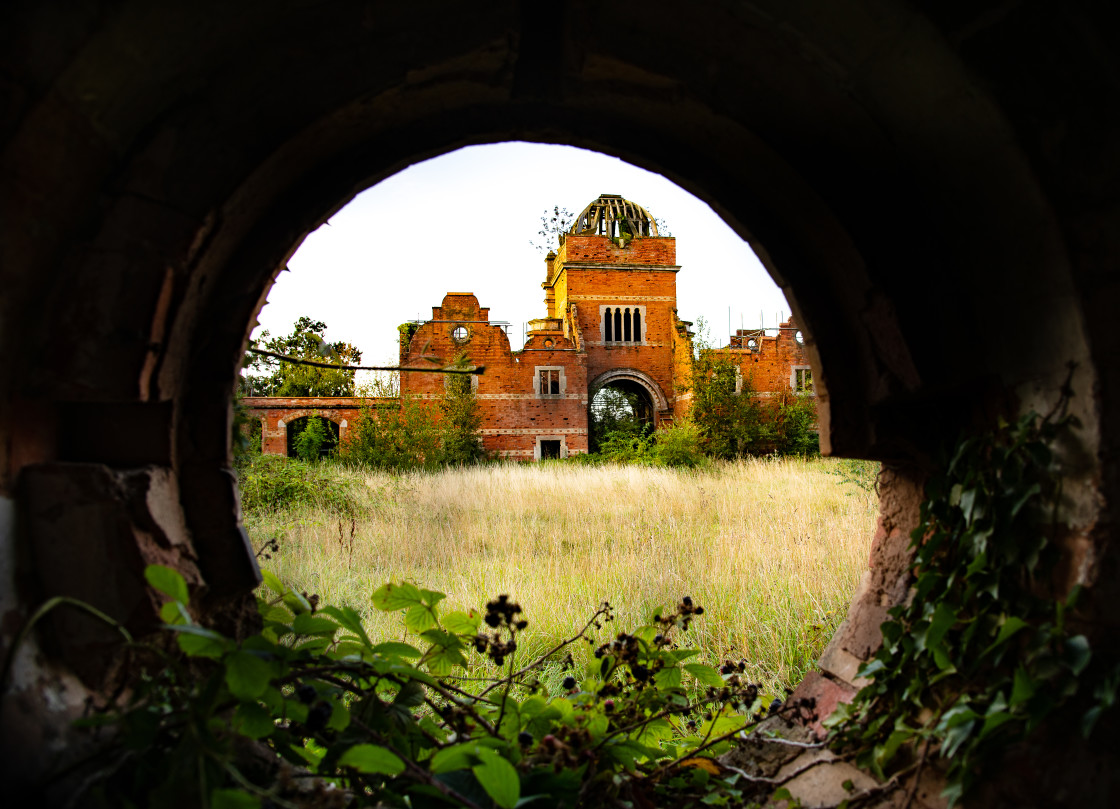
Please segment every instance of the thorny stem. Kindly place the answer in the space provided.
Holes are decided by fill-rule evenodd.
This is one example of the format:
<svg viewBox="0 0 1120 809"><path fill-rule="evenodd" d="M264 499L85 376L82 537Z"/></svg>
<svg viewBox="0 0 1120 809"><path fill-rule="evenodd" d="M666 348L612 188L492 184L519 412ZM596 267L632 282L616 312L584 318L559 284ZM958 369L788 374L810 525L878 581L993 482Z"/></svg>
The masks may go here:
<svg viewBox="0 0 1120 809"><path fill-rule="evenodd" d="M748 729L759 725L764 719L752 721L709 740L666 764L661 765L652 775L657 776L677 765L686 759L696 757L702 752ZM789 709L784 708L769 716L776 716Z"/></svg>
<svg viewBox="0 0 1120 809"><path fill-rule="evenodd" d="M553 655L565 647L582 638L599 617L608 614L610 608L604 605L600 607L579 632L570 638L563 640L554 647L517 672L495 682L477 695L480 699L492 690L508 680L521 676L544 664Z"/></svg>
<svg viewBox="0 0 1120 809"><path fill-rule="evenodd" d="M506 678L506 687L504 691L499 711L498 719L495 726L499 732L501 727L509 697L510 691L512 687L514 678L513 669L516 652L516 650L510 657L510 673Z"/></svg>

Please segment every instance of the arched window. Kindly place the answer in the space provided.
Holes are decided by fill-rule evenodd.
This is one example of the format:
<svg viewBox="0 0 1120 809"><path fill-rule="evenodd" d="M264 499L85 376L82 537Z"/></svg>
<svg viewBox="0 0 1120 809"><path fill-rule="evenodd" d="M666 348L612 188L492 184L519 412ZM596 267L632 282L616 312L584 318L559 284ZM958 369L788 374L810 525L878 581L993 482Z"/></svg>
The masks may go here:
<svg viewBox="0 0 1120 809"><path fill-rule="evenodd" d="M614 315L614 332L616 341L620 341L622 338L622 312L621 308L616 308Z"/></svg>
<svg viewBox="0 0 1120 809"><path fill-rule="evenodd" d="M611 310L607 308L604 314L604 342L612 342L612 323Z"/></svg>
<svg viewBox="0 0 1120 809"><path fill-rule="evenodd" d="M640 309L635 308L633 312L633 338L635 342L641 342L641 314Z"/></svg>

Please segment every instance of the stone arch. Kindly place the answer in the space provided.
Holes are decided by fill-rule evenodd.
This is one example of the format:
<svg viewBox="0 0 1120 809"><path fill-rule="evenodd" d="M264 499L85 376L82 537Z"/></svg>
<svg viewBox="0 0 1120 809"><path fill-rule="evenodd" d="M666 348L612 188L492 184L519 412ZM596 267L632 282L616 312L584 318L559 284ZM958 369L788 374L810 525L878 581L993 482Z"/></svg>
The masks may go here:
<svg viewBox="0 0 1120 809"><path fill-rule="evenodd" d="M661 388L653 378L644 372L633 368L617 368L602 373L588 384L588 400L591 401L599 390L620 382L629 382L645 391L655 412L655 420L657 413L664 412L670 408L669 402Z"/></svg>
<svg viewBox="0 0 1120 809"><path fill-rule="evenodd" d="M437 26L423 9L400 8L388 23L354 3L317 7L313 20L303 7L251 2L222 22L221 38L207 9L169 3L140 16L127 5L57 18L31 0L16 0L6 10L6 35L16 42L4 72L11 102L2 123L4 290L0 306L3 474L0 536L5 553L15 552L15 514L32 518L29 492L49 493L46 477L112 476L126 469L153 469L167 530L199 560L191 576L209 610L223 610L255 584L259 573L240 524L230 463L229 402L248 327L271 282L301 239L363 188L414 161L466 144L520 138L596 148L669 176L710 205L759 252L804 324L820 399L822 443L837 454L886 459L892 466L874 570L836 649L854 659L877 642L875 618L897 577L924 465L939 442L1001 410L1046 409L1072 363L1085 444L1069 480L1082 506L1069 566L1096 584L1089 609L1105 637L1120 623L1117 499L1120 466L1100 462L1120 451L1120 332L1114 328L1120 180L1112 170L1119 91L1107 79L1119 66L1105 11L1030 3L997 15L883 0L871 15L860 0L694 4L685 15L675 3L653 0L636 16L627 7L569 1L557 12L525 4L443 9ZM24 589L2 581L4 611L25 609ZM13 772L34 773L37 749L30 754L3 757ZM134 70L121 42L144 43L145 70ZM1078 769L1052 766L1075 792ZM114 444L97 444L93 424L120 438ZM1075 736L1057 733L1051 751ZM74 541L108 542L92 532Z"/></svg>
<svg viewBox="0 0 1120 809"><path fill-rule="evenodd" d="M302 428L306 428L308 420L316 418L328 424L332 439L321 449L321 454L325 456L338 447L344 438L343 431L345 421L330 416L318 411L309 410L307 411L295 411L287 415L279 422L285 431L285 441L288 457L296 457L295 440L298 434L297 423L302 423Z"/></svg>

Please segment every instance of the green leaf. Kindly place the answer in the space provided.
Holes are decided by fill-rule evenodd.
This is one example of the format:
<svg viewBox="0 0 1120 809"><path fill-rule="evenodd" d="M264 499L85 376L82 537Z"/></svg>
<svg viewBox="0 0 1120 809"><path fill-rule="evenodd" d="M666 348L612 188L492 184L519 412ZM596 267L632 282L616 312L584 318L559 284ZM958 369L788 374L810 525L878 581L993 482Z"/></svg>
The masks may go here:
<svg viewBox="0 0 1120 809"><path fill-rule="evenodd" d="M478 745L474 742L466 742L448 747L438 751L430 760L429 766L432 773L438 774L470 768L477 759L473 754Z"/></svg>
<svg viewBox="0 0 1120 809"><path fill-rule="evenodd" d="M272 676L272 667L260 657L249 652L239 650L226 657L226 668L225 681L231 693L242 700L250 700L262 696L268 687Z"/></svg>
<svg viewBox="0 0 1120 809"><path fill-rule="evenodd" d="M944 636L957 620L957 611L952 606L945 602L941 602L937 606L930 621L929 629L926 635L926 646L931 649L939 645Z"/></svg>
<svg viewBox="0 0 1120 809"><path fill-rule="evenodd" d="M177 634L177 642L182 651L190 656L211 658L215 659L220 657L226 652L230 645L230 641L220 634L212 630L190 624L178 624L167 627Z"/></svg>
<svg viewBox="0 0 1120 809"><path fill-rule="evenodd" d="M472 608L469 612L455 611L449 613L442 619L442 626L448 631L456 634L465 635L472 635L476 634L481 620L480 615Z"/></svg>
<svg viewBox="0 0 1120 809"><path fill-rule="evenodd" d="M312 608L308 600L300 593L289 590L283 596L283 603L296 615L307 612L311 612Z"/></svg>
<svg viewBox="0 0 1120 809"><path fill-rule="evenodd" d="M153 564L146 567L144 573L145 578L150 586L170 597L185 604L189 602L189 591L185 580L179 572L165 566Z"/></svg>
<svg viewBox="0 0 1120 809"><path fill-rule="evenodd" d="M1083 635L1077 635L1066 639L1065 644L1065 661L1074 675L1080 675L1087 666L1092 656L1088 639Z"/></svg>
<svg viewBox="0 0 1120 809"><path fill-rule="evenodd" d="M239 703L233 719L233 727L238 733L253 739L260 739L272 733L275 729L274 718L268 710L255 701Z"/></svg>
<svg viewBox="0 0 1120 809"><path fill-rule="evenodd" d="M321 608L318 613L335 619L341 626L362 640L368 648L373 645L364 628L359 614L352 607L336 607L332 605Z"/></svg>
<svg viewBox="0 0 1120 809"><path fill-rule="evenodd" d="M382 643L372 647L372 651L376 654L391 658L416 659L421 657L421 651L415 647L409 644L401 642L392 641Z"/></svg>
<svg viewBox="0 0 1120 809"><path fill-rule="evenodd" d="M654 674L654 682L660 688L677 688L681 686L682 680L682 673L680 668L676 666L666 668L662 669Z"/></svg>
<svg viewBox="0 0 1120 809"><path fill-rule="evenodd" d="M210 805L211 809L259 809L261 803L259 797L234 789L216 789L211 792Z"/></svg>
<svg viewBox="0 0 1120 809"><path fill-rule="evenodd" d="M347 750L340 758L338 762L340 766L351 767L362 773L395 776L404 771L405 765L401 759L391 751L383 747L371 744L358 744Z"/></svg>
<svg viewBox="0 0 1120 809"><path fill-rule="evenodd" d="M317 617L308 611L297 615L291 625L293 631L300 635L325 635L333 637L339 626L335 622L325 618Z"/></svg>
<svg viewBox="0 0 1120 809"><path fill-rule="evenodd" d="M160 609L160 616L164 623L169 624L188 624L192 623L191 617L185 608L184 603L178 600L172 600L163 604Z"/></svg>
<svg viewBox="0 0 1120 809"><path fill-rule="evenodd" d="M395 611L424 604L418 588L406 581L398 584L387 583L374 592L371 597L371 601L376 608L382 611Z"/></svg>
<svg viewBox="0 0 1120 809"><path fill-rule="evenodd" d="M1016 616L1009 616L1004 622L995 640L989 649L1004 643L1016 633L1022 629L1028 626L1027 622Z"/></svg>
<svg viewBox="0 0 1120 809"><path fill-rule="evenodd" d="M276 575L270 571L262 568L261 572L263 584L278 596L283 596L287 590Z"/></svg>
<svg viewBox="0 0 1120 809"><path fill-rule="evenodd" d="M1026 670L1021 666L1015 670L1012 690L1010 700L1010 705L1015 706L1024 703L1034 696L1036 689L1036 685Z"/></svg>
<svg viewBox="0 0 1120 809"><path fill-rule="evenodd" d="M517 772L511 763L490 748L478 747L475 753L482 762L471 769L479 783L494 802L503 809L514 809L520 797L520 783Z"/></svg>
<svg viewBox="0 0 1120 809"><path fill-rule="evenodd" d="M701 684L719 688L724 685L724 681L718 670L713 667L707 665L694 663L684 665L684 669L692 675Z"/></svg>
<svg viewBox="0 0 1120 809"><path fill-rule="evenodd" d="M414 633L422 633L438 625L438 616L435 606L420 605L409 608L405 614L405 624L407 629Z"/></svg>

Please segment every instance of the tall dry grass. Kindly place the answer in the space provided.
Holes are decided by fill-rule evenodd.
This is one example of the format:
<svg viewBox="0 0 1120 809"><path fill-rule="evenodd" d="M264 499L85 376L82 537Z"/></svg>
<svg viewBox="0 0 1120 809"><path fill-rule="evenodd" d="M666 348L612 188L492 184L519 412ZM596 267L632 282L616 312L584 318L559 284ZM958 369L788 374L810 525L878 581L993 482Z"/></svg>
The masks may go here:
<svg viewBox="0 0 1120 809"><path fill-rule="evenodd" d="M616 608L617 622L602 629L603 638L642 623L654 608L689 595L706 609L684 640L703 649L706 661L745 658L753 676L773 690L795 683L810 669L845 612L866 562L877 506L876 497L836 475L838 464L828 459L761 459L722 464L701 472L641 467L594 467L557 464L486 466L429 473L361 475L369 491L369 516L352 524L315 509L249 515L247 521L255 543L277 536L281 550L267 565L292 587L316 593L327 603L346 603L362 612L372 630L386 637L404 637L399 615L378 614L369 603L370 592L387 580L407 580L448 594L447 609L477 607L503 592L522 604L531 627L523 636L523 652L535 653L578 629L604 599Z"/></svg>

